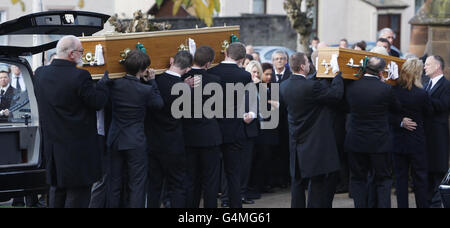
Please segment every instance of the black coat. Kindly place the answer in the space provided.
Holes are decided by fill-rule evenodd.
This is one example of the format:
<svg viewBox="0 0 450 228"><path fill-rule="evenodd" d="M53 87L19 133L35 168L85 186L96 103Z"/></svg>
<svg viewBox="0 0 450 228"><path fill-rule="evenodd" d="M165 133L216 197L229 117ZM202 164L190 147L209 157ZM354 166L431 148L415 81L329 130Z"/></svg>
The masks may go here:
<svg viewBox="0 0 450 228"><path fill-rule="evenodd" d="M425 121L426 127L425 131L427 142L429 169L430 172L445 172L448 170L449 152L449 121L448 123L450 104L450 82L444 77L437 82L437 83L433 88L430 96L433 109L433 115Z"/></svg>
<svg viewBox="0 0 450 228"><path fill-rule="evenodd" d="M278 145L279 143L279 131L278 127L274 129L260 129L258 137L257 137L255 142L256 144L267 145ZM260 83L257 84L258 91L260 94L265 91L260 91L264 88L267 95L267 100L272 100L271 92L271 88L270 84L266 84L267 88ZM262 107L258 106L258 110L262 108L266 108L267 111L271 110L272 106L271 104L267 103L266 107ZM270 121L272 117L266 118L264 119L260 116L258 116L260 121L262 122L266 122ZM260 127L265 124L263 123L262 123L258 125ZM258 112L261 113L261 111Z"/></svg>
<svg viewBox="0 0 450 228"><path fill-rule="evenodd" d="M345 143L345 151L350 152L381 153L392 152L392 135L390 131L389 120L390 111L397 113L401 108L399 103L394 94L394 91L391 85L382 82L377 78L373 77L363 76L362 78L351 83L346 88L346 100L350 113L348 117L348 128Z"/></svg>
<svg viewBox="0 0 450 228"><path fill-rule="evenodd" d="M212 95L202 95L202 100L201 104L203 114L201 118L194 118L194 110L195 102L199 102L201 100L195 99L194 92L194 88L191 88L191 95L192 96L191 103L191 109L192 113L191 118L183 118L183 126L185 145L191 147L206 147L217 146L222 143L222 136L219 125L218 121L214 118L206 118L203 112L203 106L208 99L212 97ZM182 77L185 78L196 75L202 75L202 88L205 88L208 84L215 83L220 84L220 77L209 73L203 69L193 69L186 74Z"/></svg>
<svg viewBox="0 0 450 228"><path fill-rule="evenodd" d="M276 81L276 77L275 70L273 70L271 78L271 83L276 83L280 83L289 79L292 74L291 70L290 69L286 67L285 70L284 74L282 76L279 80L278 82Z"/></svg>
<svg viewBox="0 0 450 228"><path fill-rule="evenodd" d="M162 108L164 104L155 81L151 80L149 85L141 83L139 79L134 76L125 75L125 77L114 80L110 88L110 97L112 104L112 122L108 132L107 145L112 146L116 141L117 150L128 150L141 148L145 147L147 142L144 129L144 121L146 114L148 108L158 110Z"/></svg>
<svg viewBox="0 0 450 228"><path fill-rule="evenodd" d="M103 83L95 85L88 71L77 68L75 63L65 60L55 59L51 65L41 67L36 70L34 82L44 142L44 153L46 157L47 171L47 180L50 185L62 188L69 188L90 185L101 178L101 169L100 152L97 134L97 126L96 111L102 109L108 101L108 89Z"/></svg>
<svg viewBox="0 0 450 228"><path fill-rule="evenodd" d="M10 109L13 104L14 104L13 99L15 96L15 92L16 90L10 85L1 98L0 103L0 111L7 109ZM3 122L8 122L12 114L10 111L10 117L0 116L0 123Z"/></svg>
<svg viewBox="0 0 450 228"><path fill-rule="evenodd" d="M173 86L178 83L185 83L180 77L175 76L165 73L156 76L155 79L165 106L160 111L151 112L149 116L150 122L150 134L149 138L151 151L155 153L174 155L183 155L185 151L184 137L183 132L182 119L175 119L172 114L171 108L174 101L179 98L179 95L171 95L171 91Z"/></svg>
<svg viewBox="0 0 450 228"><path fill-rule="evenodd" d="M226 97L230 96L226 90L226 84L236 84L240 83L244 85L244 86L252 82L250 73L240 68L235 64L221 63L215 67L211 68L208 72L219 76L221 81L223 90L224 98L224 108L223 115L224 113L224 118L217 119L219 123L221 130L223 139L223 143L234 143L241 139L245 139L246 137L245 131L244 127L243 116L238 116L238 99L243 100L245 95L238 97L235 92L234 101L234 106L226 107ZM234 108L234 118L226 118L226 110L229 110L230 108Z"/></svg>
<svg viewBox="0 0 450 228"><path fill-rule="evenodd" d="M426 145L424 125L425 120L432 112L432 108L429 97L425 90L413 86L411 90L398 86L394 86L394 95L397 97L402 107L402 111L394 116L392 124L392 128L394 132L394 153L403 154L422 154L426 153ZM401 127L401 122L404 117L410 118L417 123L416 130L412 131L407 130Z"/></svg>
<svg viewBox="0 0 450 228"><path fill-rule="evenodd" d="M336 145L333 124L333 113L327 105L335 104L341 100L344 92L343 78L339 75L335 78L330 86L325 80L319 81L308 80L302 76L296 75L292 75L288 80L281 84L281 98L286 106L288 114L290 141L290 167L292 176L295 176L295 168L297 164L303 178L312 177L333 172L340 169L339 157Z"/></svg>

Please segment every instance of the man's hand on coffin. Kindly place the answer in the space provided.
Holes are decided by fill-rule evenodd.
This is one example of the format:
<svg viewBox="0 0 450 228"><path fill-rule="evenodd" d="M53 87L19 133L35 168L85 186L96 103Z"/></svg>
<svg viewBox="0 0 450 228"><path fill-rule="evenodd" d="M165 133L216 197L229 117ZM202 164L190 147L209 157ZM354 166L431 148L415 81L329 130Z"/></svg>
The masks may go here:
<svg viewBox="0 0 450 228"><path fill-rule="evenodd" d="M104 85L109 86L112 82L112 81L109 77L109 72L106 70L103 77L98 81L98 84L102 86L106 86Z"/></svg>
<svg viewBox="0 0 450 228"><path fill-rule="evenodd" d="M401 127L402 127L410 131L415 131L417 126L417 125L418 124L411 119L406 117L402 119Z"/></svg>
<svg viewBox="0 0 450 228"><path fill-rule="evenodd" d="M155 79L156 73L154 69L147 69L146 74L143 76L143 80L147 82L151 80Z"/></svg>
<svg viewBox="0 0 450 228"><path fill-rule="evenodd" d="M201 77L197 76L191 77L193 76L190 76L185 79L185 83L189 85L191 88L195 88L201 85L202 82Z"/></svg>

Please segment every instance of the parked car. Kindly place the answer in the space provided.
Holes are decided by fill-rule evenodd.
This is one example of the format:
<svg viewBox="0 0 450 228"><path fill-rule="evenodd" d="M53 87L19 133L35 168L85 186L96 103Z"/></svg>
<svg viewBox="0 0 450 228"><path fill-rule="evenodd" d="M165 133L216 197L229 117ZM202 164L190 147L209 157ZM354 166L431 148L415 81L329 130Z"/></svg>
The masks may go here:
<svg viewBox="0 0 450 228"><path fill-rule="evenodd" d="M39 113L33 85L33 72L27 60L33 55L45 52L56 47L57 40L33 47L5 46L0 46L0 71L4 71L12 65L17 66L22 73L26 87L26 92L16 91L15 96L10 96L11 102L9 109L10 117L0 122L0 201L7 201L13 197L45 193L48 189L42 152L42 138L40 131ZM76 11L49 11L25 16L0 24L0 36L17 35L30 35L28 39L33 39L33 35L37 34L52 35L72 35L79 36L84 35L89 36L103 29L104 24L110 16L104 14Z"/></svg>
<svg viewBox="0 0 450 228"><path fill-rule="evenodd" d="M284 51L285 52L290 56L296 52L288 48L279 46L255 46L254 49L254 51L259 53L260 55L260 59L262 63L268 62L271 63L272 61L272 55L275 51L280 50Z"/></svg>

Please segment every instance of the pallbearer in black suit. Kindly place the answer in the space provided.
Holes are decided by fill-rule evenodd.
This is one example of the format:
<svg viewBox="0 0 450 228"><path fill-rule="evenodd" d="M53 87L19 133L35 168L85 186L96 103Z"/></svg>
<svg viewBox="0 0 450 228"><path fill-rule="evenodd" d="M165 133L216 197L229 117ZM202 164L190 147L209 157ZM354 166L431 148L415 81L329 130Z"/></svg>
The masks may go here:
<svg viewBox="0 0 450 228"><path fill-rule="evenodd" d="M381 81L382 73L385 69L386 63L384 59L377 57L371 57L366 68L366 73L362 78L351 83L346 88L346 101L349 107L350 113L348 117L348 129L345 141L345 150L348 152L351 177L350 189L356 208L368 208L368 173L373 169L376 188L377 208L387 208L391 207L391 188L392 182L391 177L390 154L393 150L389 126L389 111L396 112L400 109L400 105L394 94L392 86Z"/></svg>
<svg viewBox="0 0 450 228"><path fill-rule="evenodd" d="M182 76L191 69L193 58L189 52L185 51L179 51L171 61L171 67L164 73L156 76L156 81L165 105L162 110L150 114L150 130L149 173L148 207L155 208L159 208L163 183L165 178L165 190L169 192L170 203L172 208L182 208L186 207L186 190L184 184L186 172L186 158L184 137L182 123L182 119L176 119L171 112L172 104L181 95L171 95L172 88L179 83L184 83Z"/></svg>
<svg viewBox="0 0 450 228"><path fill-rule="evenodd" d="M408 187L409 171L413 179L416 204L418 208L428 208L427 189L427 184L428 167L427 159L424 126L424 121L428 115L432 112L430 100L421 83L421 77L423 69L423 63L418 59L408 59L403 65L400 73L400 77L397 81L397 86L394 87L394 92L402 106L402 113L396 114L392 121L394 136L393 167L394 168L395 184L397 192L397 204L399 208L409 208L408 201L409 196Z"/></svg>
<svg viewBox="0 0 450 228"><path fill-rule="evenodd" d="M450 105L450 83L443 74L445 68L443 59L439 56L431 56L426 59L424 70L426 74L430 79L428 85L426 86L426 90L431 99L434 114L425 121L426 127L425 132L427 141L428 163L428 168L429 174L428 178L429 184L429 195L430 207L442 207L442 203L438 191L438 187L447 172L449 163L449 125L448 121Z"/></svg>
<svg viewBox="0 0 450 228"><path fill-rule="evenodd" d="M144 129L144 120L148 108L155 110L161 109L164 105L154 78L154 72L147 69L150 64L150 59L148 55L139 50L133 50L128 55L124 63L127 74L122 78L114 80L111 86L112 120L108 135L107 144L111 150L112 158L111 181L111 197L109 205L113 208L119 207L123 183L122 177L124 173L128 173L128 201L126 206L132 208L143 208L145 205L145 200L148 168L147 149L147 141ZM148 85L141 83L140 79L148 81Z"/></svg>
<svg viewBox="0 0 450 228"><path fill-rule="evenodd" d="M294 73L287 81L281 84L281 98L287 109L288 115L291 148L290 152L290 168L292 179L292 202L291 206L294 208L325 208L332 207L332 202L338 181L339 161L339 157L336 145L333 124L333 117L332 112L327 105L335 104L343 98L344 88L343 80L340 74L334 78L331 85L326 81L321 81L307 80L305 75L308 75L310 67L308 57L303 53L294 53L290 59L291 67ZM309 192L308 197L308 202L306 205L306 200L305 191L308 187Z"/></svg>
<svg viewBox="0 0 450 228"><path fill-rule="evenodd" d="M215 56L214 50L208 46L202 46L196 49L194 60L194 64L191 70L182 77L185 78L201 76L202 87L196 87L191 89L192 103L192 117L183 119L183 128L187 159L187 202L186 207L191 208L198 208L200 203L200 197L203 192L204 208L217 208L217 196L219 188L220 172L220 146L222 142L222 137L219 125L215 118L208 118L203 114L203 110L196 110L202 113L195 114L195 106L202 107L205 101L209 99L211 95L202 95L195 97L194 92L202 93L201 89L212 83L220 84L220 77L206 72L211 65ZM197 89L201 91L193 91Z"/></svg>
<svg viewBox="0 0 450 228"><path fill-rule="evenodd" d="M240 171L241 167L240 158L243 147L244 140L246 136L245 133L244 124L251 123L256 116L256 113L245 113L243 118L242 116L238 116L238 100L244 100L244 97L242 93L237 93L240 96L233 96L237 94L233 91L233 94L229 94L226 88L227 84L233 86L239 84L246 85L252 82L250 74L240 67L244 60L246 53L245 46L241 43L232 43L226 51L226 55L225 60L217 66L209 70L208 72L219 76L222 83L222 87L224 92L224 104L227 104L226 99L228 97L234 97L233 105L224 105L224 118L218 119L223 138L223 143L221 147L226 178L228 184L230 203L230 208L241 208L242 206L240 191ZM230 116L226 116L227 111L234 115Z"/></svg>
<svg viewBox="0 0 450 228"><path fill-rule="evenodd" d="M101 178L101 156L98 144L96 111L103 109L108 100L109 91L106 84L108 80L107 74L95 85L89 72L76 67L77 64L81 63L84 50L79 39L73 36L65 36L57 44L57 56L50 65L38 68L35 73L34 80L36 96L38 103L43 141L44 154L46 158L47 181L50 186L49 201L49 206L53 208L62 207L70 208L89 207L92 184Z"/></svg>

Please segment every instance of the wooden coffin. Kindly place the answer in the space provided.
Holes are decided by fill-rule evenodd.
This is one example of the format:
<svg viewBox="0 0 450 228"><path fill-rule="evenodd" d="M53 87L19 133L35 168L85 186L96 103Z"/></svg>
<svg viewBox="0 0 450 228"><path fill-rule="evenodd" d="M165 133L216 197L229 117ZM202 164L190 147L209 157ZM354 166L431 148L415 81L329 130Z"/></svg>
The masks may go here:
<svg viewBox="0 0 450 228"><path fill-rule="evenodd" d="M339 69L342 73L343 78L356 80L361 77L357 76L360 71L361 61L366 57L377 56L385 59L387 66L393 61L397 64L399 74L403 64L406 60L395 57L378 54L365 51L359 51L357 50L340 48L336 47L337 48L323 48L318 50L318 60L312 60L316 61L318 68L317 77L322 78L331 78L335 77L338 73L333 73L331 65L332 55L338 55L337 60ZM387 67L383 77L387 78L388 74ZM395 84L396 83L392 80L387 81L391 84Z"/></svg>
<svg viewBox="0 0 450 228"><path fill-rule="evenodd" d="M228 26L226 27L220 27L163 31L135 33L115 34L111 34L99 36L80 37L85 52L83 58L85 63L82 68L88 70L95 80L101 78L106 70L108 70L110 78L116 78L124 76L125 70L121 60L123 60L123 52L127 49L135 49L139 42L144 47L151 60L151 68L155 69L159 74L169 67L170 57L173 57L180 50L180 46L187 48L189 45L188 40L189 38L195 41L196 47L207 45L213 48L216 54L214 62L216 64L224 60L225 56L223 50L227 43L231 43L232 36L239 37L240 26ZM102 46L105 65L97 65L92 62L90 65L88 60L92 60L96 50L96 46L100 44Z"/></svg>

